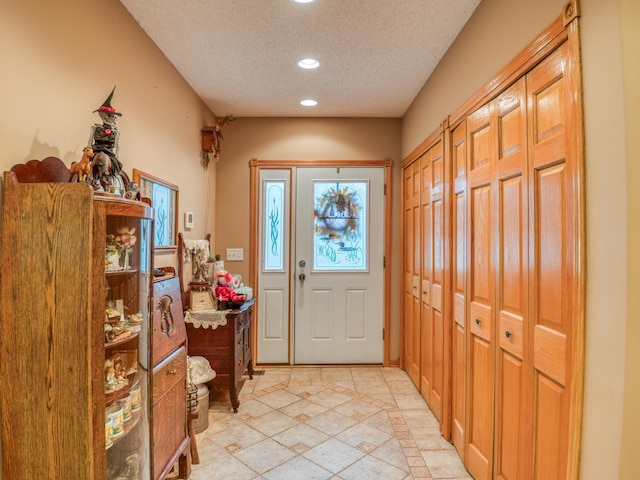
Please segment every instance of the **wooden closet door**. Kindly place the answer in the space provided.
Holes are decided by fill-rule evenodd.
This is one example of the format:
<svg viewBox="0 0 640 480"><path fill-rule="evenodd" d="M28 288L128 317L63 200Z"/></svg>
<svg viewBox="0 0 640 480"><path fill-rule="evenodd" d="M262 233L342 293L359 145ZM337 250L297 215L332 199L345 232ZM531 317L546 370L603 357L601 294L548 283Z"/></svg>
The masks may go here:
<svg viewBox="0 0 640 480"><path fill-rule="evenodd" d="M570 424L572 399L579 398L579 392L572 391L571 384L583 373L577 369L581 363L580 352L574 352L575 344L580 344L574 336L580 323L578 307L579 276L578 227L581 214L579 210L579 166L576 152L571 150L570 138L582 126L572 122L573 114L579 107L579 89L566 77L571 67L565 60L571 58L568 41L528 73L527 78L530 159L529 174L529 190L530 212L534 230L531 240L530 296L532 303L532 325L534 393L533 406L534 421L533 478L543 480L563 479L568 477L568 457L571 428L578 428Z"/></svg>
<svg viewBox="0 0 640 480"><path fill-rule="evenodd" d="M415 162L404 169L404 200L405 246L404 273L404 314L405 330L404 334L405 354L405 369L416 386L420 385L420 295L419 282L420 260L420 184L420 175L419 162Z"/></svg>
<svg viewBox="0 0 640 480"><path fill-rule="evenodd" d="M493 444L494 379L493 319L494 315L494 242L495 183L494 179L495 157L495 136L490 113L490 103L473 112L467 119L468 137L469 142L467 164L468 197L467 214L469 228L467 250L468 283L467 288L469 315L467 350L467 384L465 465L476 480L491 479Z"/></svg>
<svg viewBox="0 0 640 480"><path fill-rule="evenodd" d="M430 398L433 376L433 337L431 304L432 265L433 261L432 242L433 233L432 222L432 209L431 194L432 178L431 151L429 150L419 160L421 175L421 255L422 265L420 286L421 290L421 312L420 379L419 389L426 402L431 406Z"/></svg>
<svg viewBox="0 0 640 480"><path fill-rule="evenodd" d="M529 479L528 468L531 457L530 428L531 413L529 339L528 326L528 233L527 156L527 105L525 83L523 78L492 102L496 122L497 146L497 160L496 171L498 183L496 198L498 227L497 232L497 272L496 285L497 337L495 417L495 440L494 477L503 480Z"/></svg>
<svg viewBox="0 0 640 480"><path fill-rule="evenodd" d="M464 458L465 444L465 375L466 355L465 342L466 320L465 289L466 269L465 256L466 246L466 231L465 227L466 209L465 195L466 189L466 122L464 122L451 131L451 159L453 171L452 232L451 242L453 251L451 268L452 278L452 315L453 319L452 332L451 406L452 438L453 443L461 458Z"/></svg>
<svg viewBox="0 0 640 480"><path fill-rule="evenodd" d="M441 139L424 154L420 161L422 185L421 193L422 213L422 279L421 283L422 297L422 312L421 323L423 331L422 340L421 379L420 390L437 419L442 422L444 386L444 298L445 230L444 226L445 216L445 172L443 143Z"/></svg>

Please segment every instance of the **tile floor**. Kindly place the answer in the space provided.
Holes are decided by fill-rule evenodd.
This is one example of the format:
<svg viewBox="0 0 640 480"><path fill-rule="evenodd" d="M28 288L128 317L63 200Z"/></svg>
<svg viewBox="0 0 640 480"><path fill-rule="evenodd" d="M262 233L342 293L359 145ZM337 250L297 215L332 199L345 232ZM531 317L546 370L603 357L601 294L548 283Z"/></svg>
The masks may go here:
<svg viewBox="0 0 640 480"><path fill-rule="evenodd" d="M452 445L440 437L437 421L405 372L396 368L368 367L305 367L283 368L263 368L264 374L246 380L240 394L240 406L236 414L231 410L227 392L210 392L209 429L197 435L200 464L194 465L190 480L329 480L354 480L471 479Z"/></svg>

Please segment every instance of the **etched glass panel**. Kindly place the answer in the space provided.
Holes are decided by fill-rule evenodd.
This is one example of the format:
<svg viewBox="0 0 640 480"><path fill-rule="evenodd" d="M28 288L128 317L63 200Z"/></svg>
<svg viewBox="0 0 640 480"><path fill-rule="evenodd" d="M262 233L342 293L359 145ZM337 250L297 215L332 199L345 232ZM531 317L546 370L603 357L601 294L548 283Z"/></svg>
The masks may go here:
<svg viewBox="0 0 640 480"><path fill-rule="evenodd" d="M364 181L338 182L322 181L313 181L314 207L314 230L313 234L314 258L313 271L367 271L367 252L368 182Z"/></svg>
<svg viewBox="0 0 640 480"><path fill-rule="evenodd" d="M284 270L284 255L283 251L284 243L284 229L283 225L285 181L265 181L264 185L265 199L263 213L263 224L264 240L263 247L264 271Z"/></svg>

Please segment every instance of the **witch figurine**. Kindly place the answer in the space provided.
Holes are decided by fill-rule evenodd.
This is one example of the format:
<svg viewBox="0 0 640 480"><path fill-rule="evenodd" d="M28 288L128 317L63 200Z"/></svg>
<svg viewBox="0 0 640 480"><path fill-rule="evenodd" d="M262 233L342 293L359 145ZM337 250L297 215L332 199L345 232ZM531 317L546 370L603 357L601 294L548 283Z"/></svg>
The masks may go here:
<svg viewBox="0 0 640 480"><path fill-rule="evenodd" d="M129 182L127 176L122 170L122 164L117 157L119 134L116 125L118 116L123 116L110 105L115 91L115 87L100 107L92 112L99 114L102 124L94 124L91 128L89 143L93 150L92 169L91 174L93 187L97 190L112 191L118 190L122 194Z"/></svg>

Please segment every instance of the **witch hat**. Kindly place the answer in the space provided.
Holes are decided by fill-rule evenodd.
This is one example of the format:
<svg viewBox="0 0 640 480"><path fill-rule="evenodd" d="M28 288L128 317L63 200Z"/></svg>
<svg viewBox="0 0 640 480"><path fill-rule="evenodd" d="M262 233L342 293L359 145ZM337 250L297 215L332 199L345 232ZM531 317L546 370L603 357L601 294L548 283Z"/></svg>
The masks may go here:
<svg viewBox="0 0 640 480"><path fill-rule="evenodd" d="M121 116L122 114L116 111L111 105L111 101L116 87L114 86L112 91L107 98L99 108L93 111L93 113L101 111L107 112L118 116Z"/></svg>

